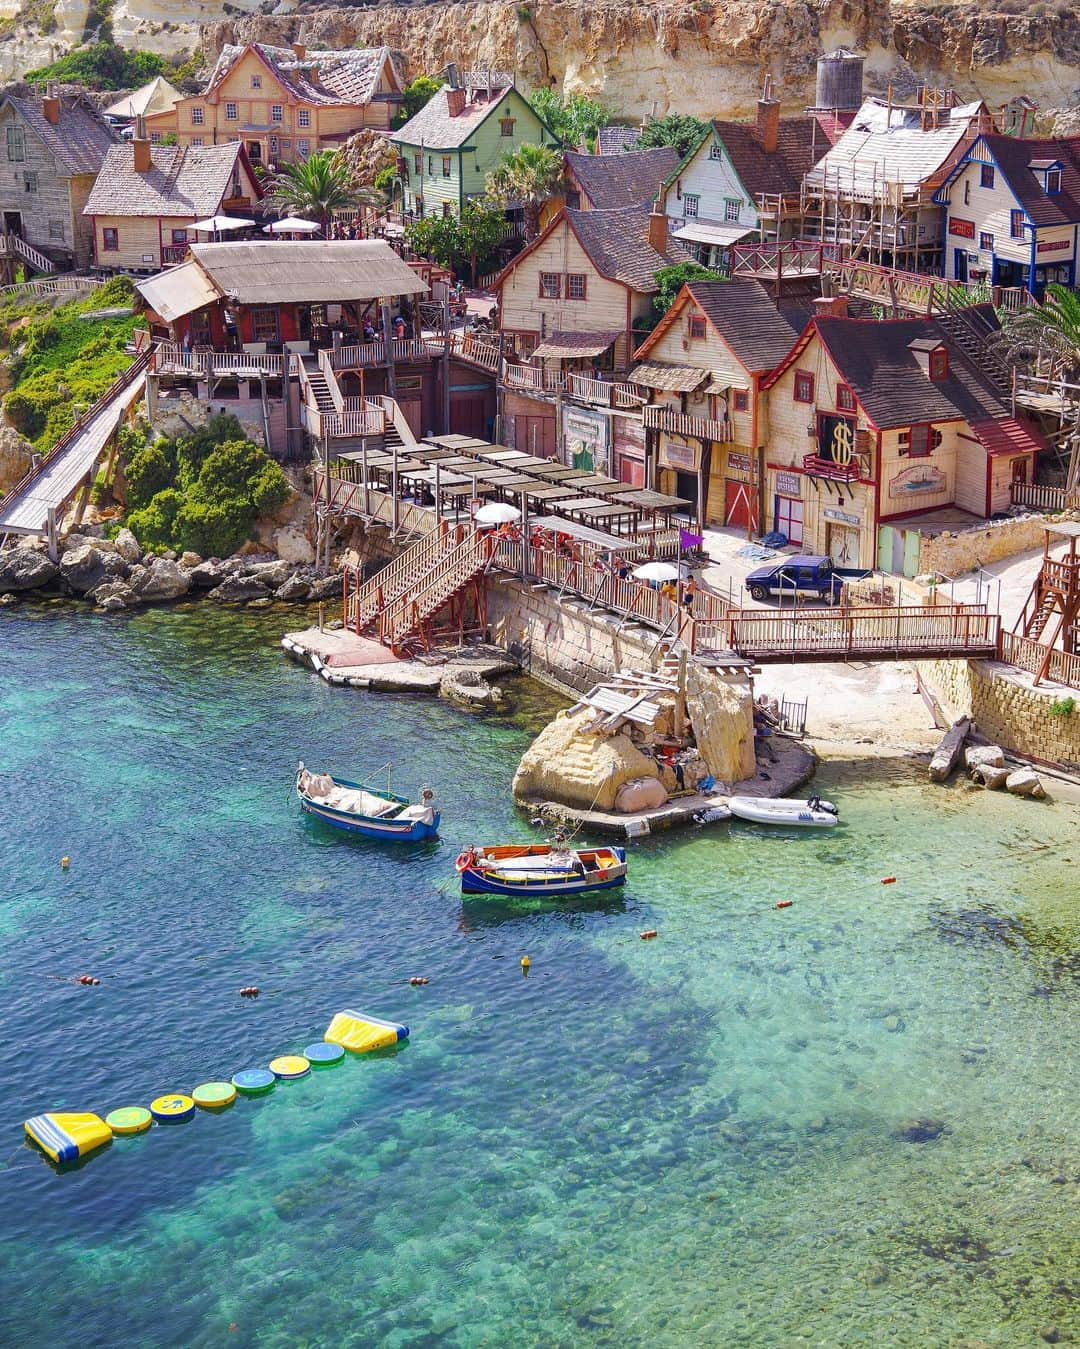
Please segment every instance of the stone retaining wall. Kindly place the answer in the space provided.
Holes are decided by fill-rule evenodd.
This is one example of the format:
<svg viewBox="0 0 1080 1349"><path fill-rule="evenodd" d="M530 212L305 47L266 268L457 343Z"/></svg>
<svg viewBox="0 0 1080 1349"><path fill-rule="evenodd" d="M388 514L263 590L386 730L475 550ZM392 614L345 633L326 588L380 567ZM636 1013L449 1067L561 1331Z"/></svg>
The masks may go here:
<svg viewBox="0 0 1080 1349"><path fill-rule="evenodd" d="M1050 707L1070 697L1070 690L1060 687L1032 687L1031 675L995 661L921 661L916 665L921 679L936 697L949 720L969 715L980 735L1017 754L1074 770L1080 768L1080 695L1076 695L1076 708L1070 715L1054 715Z"/></svg>
<svg viewBox="0 0 1080 1349"><path fill-rule="evenodd" d="M945 531L933 536L925 535L921 538L918 570L920 575L935 573L955 578L982 566L1032 550L1042 548L1047 524L1067 517L1032 514L982 524L954 532Z"/></svg>

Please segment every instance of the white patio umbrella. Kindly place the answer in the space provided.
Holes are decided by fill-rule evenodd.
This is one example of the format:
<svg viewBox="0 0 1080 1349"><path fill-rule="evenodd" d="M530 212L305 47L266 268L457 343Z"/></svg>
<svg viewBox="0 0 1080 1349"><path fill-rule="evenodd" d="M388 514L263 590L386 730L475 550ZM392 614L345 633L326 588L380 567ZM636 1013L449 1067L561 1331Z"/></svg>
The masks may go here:
<svg viewBox="0 0 1080 1349"><path fill-rule="evenodd" d="M287 216L264 227L263 232L268 233L284 233L288 232L307 233L314 233L320 230L319 223L295 216Z"/></svg>
<svg viewBox="0 0 1080 1349"><path fill-rule="evenodd" d="M637 580L662 582L678 580L681 574L679 567L670 563L659 561L654 561L643 564L632 571L632 576Z"/></svg>
<svg viewBox="0 0 1080 1349"><path fill-rule="evenodd" d="M214 216L197 222L188 227L198 232L214 234L241 229L250 228L253 222L249 220L221 215Z"/></svg>
<svg viewBox="0 0 1080 1349"><path fill-rule="evenodd" d="M521 517L521 512L509 503L493 502L484 505L477 510L474 519L476 523L484 525L493 525L517 522Z"/></svg>

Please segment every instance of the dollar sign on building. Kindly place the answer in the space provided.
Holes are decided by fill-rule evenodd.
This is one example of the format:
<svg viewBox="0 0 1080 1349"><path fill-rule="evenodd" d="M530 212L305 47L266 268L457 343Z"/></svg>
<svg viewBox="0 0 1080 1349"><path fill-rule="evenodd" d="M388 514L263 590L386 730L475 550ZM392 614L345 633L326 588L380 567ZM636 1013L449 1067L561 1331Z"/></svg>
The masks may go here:
<svg viewBox="0 0 1080 1349"><path fill-rule="evenodd" d="M846 421L838 421L834 428L831 446L832 461L839 466L845 466L851 463L853 455L853 436L851 424Z"/></svg>

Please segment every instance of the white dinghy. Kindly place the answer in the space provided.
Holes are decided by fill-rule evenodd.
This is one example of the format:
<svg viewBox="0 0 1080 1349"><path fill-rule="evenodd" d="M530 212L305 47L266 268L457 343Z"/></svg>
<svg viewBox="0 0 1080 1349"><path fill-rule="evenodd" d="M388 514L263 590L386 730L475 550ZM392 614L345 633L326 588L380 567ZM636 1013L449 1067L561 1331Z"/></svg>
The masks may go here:
<svg viewBox="0 0 1080 1349"><path fill-rule="evenodd" d="M832 803L813 797L808 800L785 798L763 798L743 796L732 796L728 803L733 815L743 820L764 824L803 827L831 827L838 823L838 810Z"/></svg>

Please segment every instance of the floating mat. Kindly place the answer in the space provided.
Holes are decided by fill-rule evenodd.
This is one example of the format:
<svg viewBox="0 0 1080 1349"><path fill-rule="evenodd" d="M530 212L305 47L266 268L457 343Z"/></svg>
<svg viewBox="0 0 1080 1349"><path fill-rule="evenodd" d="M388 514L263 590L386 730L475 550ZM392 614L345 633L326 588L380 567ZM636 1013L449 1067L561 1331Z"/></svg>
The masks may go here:
<svg viewBox="0 0 1080 1349"><path fill-rule="evenodd" d="M410 1031L406 1026L380 1019L370 1015L347 1009L335 1015L324 1035L324 1040L331 1044L337 1044L354 1053L361 1053L385 1047L408 1037Z"/></svg>
<svg viewBox="0 0 1080 1349"><path fill-rule="evenodd" d="M209 1110L221 1110L232 1104L236 1100L237 1090L233 1084L226 1082L209 1082L197 1086L192 1093L192 1098L197 1106Z"/></svg>
<svg viewBox="0 0 1080 1349"><path fill-rule="evenodd" d="M111 1140L112 1131L105 1121L94 1113L49 1113L31 1118L24 1125L27 1134L56 1164L70 1162L88 1154Z"/></svg>
<svg viewBox="0 0 1080 1349"><path fill-rule="evenodd" d="M306 1057L299 1055L284 1055L276 1058L270 1062L269 1069L277 1078L289 1080L299 1078L308 1074L310 1070L310 1063Z"/></svg>
<svg viewBox="0 0 1080 1349"><path fill-rule="evenodd" d="M237 1072L232 1079L232 1084L241 1095L250 1096L262 1095L271 1091L274 1087L277 1080L274 1074L265 1068L252 1068Z"/></svg>
<svg viewBox="0 0 1080 1349"><path fill-rule="evenodd" d="M113 1110L106 1116L105 1121L114 1135L123 1136L137 1134L150 1128L152 1121L151 1112L143 1107L124 1107Z"/></svg>
<svg viewBox="0 0 1080 1349"><path fill-rule="evenodd" d="M303 1049L303 1056L308 1059L313 1069L321 1069L335 1066L344 1061L346 1051L338 1044L333 1044L325 1042L314 1042Z"/></svg>
<svg viewBox="0 0 1080 1349"><path fill-rule="evenodd" d="M190 1118L195 1113L195 1104L191 1097L182 1093L170 1093L157 1098L151 1102L150 1111L154 1119L160 1123L176 1123Z"/></svg>

